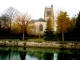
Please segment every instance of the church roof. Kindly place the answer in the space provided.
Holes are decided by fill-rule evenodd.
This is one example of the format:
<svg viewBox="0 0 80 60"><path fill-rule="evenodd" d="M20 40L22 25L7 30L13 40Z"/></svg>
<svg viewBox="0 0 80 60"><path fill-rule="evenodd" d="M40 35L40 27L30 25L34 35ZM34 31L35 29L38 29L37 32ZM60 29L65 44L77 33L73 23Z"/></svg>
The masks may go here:
<svg viewBox="0 0 80 60"><path fill-rule="evenodd" d="M40 18L36 20L31 20L30 23L39 22L47 22L42 18Z"/></svg>
<svg viewBox="0 0 80 60"><path fill-rule="evenodd" d="M46 22L43 18L39 18L38 21L41 22Z"/></svg>

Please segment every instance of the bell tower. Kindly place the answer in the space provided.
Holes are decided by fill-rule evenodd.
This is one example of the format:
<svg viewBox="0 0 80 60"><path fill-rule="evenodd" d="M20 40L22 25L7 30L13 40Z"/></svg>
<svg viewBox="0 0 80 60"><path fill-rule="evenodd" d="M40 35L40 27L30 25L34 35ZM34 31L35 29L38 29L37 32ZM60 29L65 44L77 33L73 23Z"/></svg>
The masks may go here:
<svg viewBox="0 0 80 60"><path fill-rule="evenodd" d="M52 7L45 7L44 16L45 21L49 20L47 19L50 18L53 20L54 20L54 14L53 9L53 5L50 6Z"/></svg>
<svg viewBox="0 0 80 60"><path fill-rule="evenodd" d="M54 14L53 9L53 5L50 6L52 7L45 7L44 16L44 20L46 21L50 18L52 26L53 26L53 31L54 29Z"/></svg>

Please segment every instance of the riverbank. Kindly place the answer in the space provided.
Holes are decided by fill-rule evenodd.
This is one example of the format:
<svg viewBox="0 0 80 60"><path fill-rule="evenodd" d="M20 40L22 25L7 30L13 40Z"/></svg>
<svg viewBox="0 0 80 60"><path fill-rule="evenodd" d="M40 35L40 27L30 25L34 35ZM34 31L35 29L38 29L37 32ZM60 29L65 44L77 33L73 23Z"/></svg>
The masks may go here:
<svg viewBox="0 0 80 60"><path fill-rule="evenodd" d="M35 42L21 41L14 41L4 40L0 40L0 46L4 46L11 47L9 46L14 47L31 47L44 48L62 48L75 49L80 49L80 42L67 42L61 43L63 42L50 41L39 42Z"/></svg>

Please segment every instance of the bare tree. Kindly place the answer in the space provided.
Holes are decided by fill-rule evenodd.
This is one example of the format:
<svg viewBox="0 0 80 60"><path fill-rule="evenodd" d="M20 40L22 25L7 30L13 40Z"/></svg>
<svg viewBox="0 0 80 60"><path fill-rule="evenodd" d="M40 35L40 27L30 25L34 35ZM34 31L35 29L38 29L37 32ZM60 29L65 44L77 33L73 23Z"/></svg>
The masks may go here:
<svg viewBox="0 0 80 60"><path fill-rule="evenodd" d="M22 30L22 40L24 40L24 35L25 29L27 32L26 28L28 25L29 20L30 22L31 16L27 14L20 14L17 18L18 24L21 26Z"/></svg>
<svg viewBox="0 0 80 60"><path fill-rule="evenodd" d="M6 16L2 15L3 16L0 16L1 25L5 28L8 28L9 27L8 23L9 24L8 18Z"/></svg>
<svg viewBox="0 0 80 60"><path fill-rule="evenodd" d="M6 9L2 15L1 18L4 22L6 24L7 21L8 23L8 24L11 30L11 22L17 18L16 16L19 14L19 11L13 7L10 7Z"/></svg>

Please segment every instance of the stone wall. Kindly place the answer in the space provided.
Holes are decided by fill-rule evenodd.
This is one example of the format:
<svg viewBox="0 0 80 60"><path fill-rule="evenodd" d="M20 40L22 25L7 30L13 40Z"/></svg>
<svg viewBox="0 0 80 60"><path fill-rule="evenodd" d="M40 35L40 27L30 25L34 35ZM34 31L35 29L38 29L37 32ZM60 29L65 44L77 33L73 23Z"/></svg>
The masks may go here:
<svg viewBox="0 0 80 60"><path fill-rule="evenodd" d="M11 41L5 40L1 41L0 39L0 46L8 46L21 47L35 47L48 48L65 48L76 49L80 49L80 42L64 42L66 43L58 42L33 42L21 41Z"/></svg>

